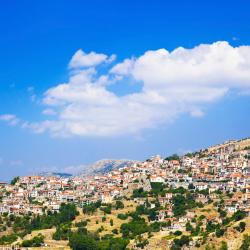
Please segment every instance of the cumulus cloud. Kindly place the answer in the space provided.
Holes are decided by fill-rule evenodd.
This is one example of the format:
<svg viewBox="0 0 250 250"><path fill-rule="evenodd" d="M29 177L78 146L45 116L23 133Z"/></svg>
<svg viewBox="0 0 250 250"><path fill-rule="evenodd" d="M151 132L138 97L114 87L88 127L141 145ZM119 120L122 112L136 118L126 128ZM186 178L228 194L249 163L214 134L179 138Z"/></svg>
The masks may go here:
<svg viewBox="0 0 250 250"><path fill-rule="evenodd" d="M134 59L126 59L121 63L119 63L114 66L110 71L110 73L112 73L120 75L126 75L130 74L133 68L134 64Z"/></svg>
<svg viewBox="0 0 250 250"><path fill-rule="evenodd" d="M56 115L56 111L50 108L46 108L48 109L44 109L42 112L42 114L50 116Z"/></svg>
<svg viewBox="0 0 250 250"><path fill-rule="evenodd" d="M100 54L95 52L86 53L82 50L80 49L74 54L69 64L69 68L75 69L73 68L90 67L95 66L104 62L109 63L115 60L116 56L115 55L111 55L109 58L108 56L104 54Z"/></svg>
<svg viewBox="0 0 250 250"><path fill-rule="evenodd" d="M191 49L180 48L170 51L163 49L148 51L136 58L126 58L121 62L115 64L108 71L100 73L95 66L112 61L113 57L93 52L86 54L81 50L77 51L69 63L70 69L68 81L53 86L44 93L43 104L47 110L58 110L52 119L48 119L41 122L24 122L21 127L30 129L37 133L49 132L54 136L109 136L136 133L142 130L166 124L174 120L183 113L188 113L194 117L202 117L207 106L222 98L230 91L237 93L250 93L250 46L233 47L226 42L216 42L212 44L201 44ZM128 79L135 84L142 86L141 91L120 96L110 90L109 85L123 84Z"/></svg>

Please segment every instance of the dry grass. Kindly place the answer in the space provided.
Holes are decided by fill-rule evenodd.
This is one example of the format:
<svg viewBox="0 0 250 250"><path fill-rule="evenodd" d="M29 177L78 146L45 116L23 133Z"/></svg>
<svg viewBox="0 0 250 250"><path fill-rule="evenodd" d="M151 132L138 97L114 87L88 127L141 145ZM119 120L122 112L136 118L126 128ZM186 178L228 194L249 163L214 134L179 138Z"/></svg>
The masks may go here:
<svg viewBox="0 0 250 250"><path fill-rule="evenodd" d="M244 234L250 234L250 217L245 218L247 219L241 220L244 221L246 224L246 228L244 232L242 233L239 232L234 229L239 223L240 222L235 222L232 224L230 226L227 230L227 231L223 237L217 238L216 236L210 237L208 243L213 244L215 245L216 249L219 249L220 246L222 241L225 241L228 245L228 250L234 250L239 249L242 243ZM205 246L201 248L201 249L205 249Z"/></svg>
<svg viewBox="0 0 250 250"><path fill-rule="evenodd" d="M202 215L204 215L208 220L212 220L219 217L219 213L217 211L214 207L213 204L210 204L206 205L202 208L197 208L195 209L195 213L198 217Z"/></svg>
<svg viewBox="0 0 250 250"><path fill-rule="evenodd" d="M47 244L47 247L31 248L28 249L39 249L39 250L43 249L52 250L52 249L59 250L67 250L71 249L67 246L68 242L69 241L59 241L53 240L52 236L53 234L56 230L55 228L51 228L53 229L48 229L38 230L32 231L32 233L25 236L24 239L25 240L31 239L39 234L41 234L44 236L45 236L44 242Z"/></svg>
<svg viewBox="0 0 250 250"><path fill-rule="evenodd" d="M75 222L78 222L82 220L89 220L87 227L89 232L95 232L101 227L105 228L104 229L100 234L102 236L106 234L111 234L113 229L118 229L118 232L121 225L122 224L128 222L129 219L125 220L121 220L116 217L120 213L124 214L135 210L136 204L132 201L124 201L124 208L118 210L112 209L111 214L108 214L104 215L104 212L98 209L93 215L89 215L83 214L80 210L80 215L76 218ZM102 217L106 217L106 221L102 222ZM110 225L110 220L112 219L113 221L113 226ZM98 224L96 223L98 220Z"/></svg>
<svg viewBox="0 0 250 250"><path fill-rule="evenodd" d="M98 209L95 213L91 215L87 215L82 213L81 209L79 209L80 214L76 218L73 224L80 221L85 220L89 220L87 227L89 232L96 232L101 226L105 229L100 233L100 237L106 234L112 234L112 229L118 229L118 233L122 223L127 223L130 219L129 217L127 220L121 220L117 218L118 213L126 214L124 213L135 211L135 209L138 204L133 201L123 201L125 208L117 210L113 209L112 210L111 214L104 215L104 212ZM250 234L250 216L244 220L246 223L246 228L245 232L241 233L232 228L236 226L240 223L238 222L231 224L224 236L219 238L213 235L209 236L207 243L199 248L191 248L194 249L198 249L205 250L206 245L210 244L215 246L215 249L219 249L222 241L227 242L229 250L234 250L239 248L242 242L244 234ZM71 249L67 246L68 242L66 241L56 241L52 239L52 236L55 231L55 228L49 229L33 231L31 234L27 235L24 239L30 239L39 234L39 233L45 236L45 242L48 246L47 247L33 248L28 248L33 250L37 249L42 250L53 250L51 249L60 250L67 250ZM159 231L161 232L152 233L152 237L148 238L149 243L146 249L149 250L168 250L169 248L168 244L169 238L168 240L169 232L167 231ZM201 208L196 209L195 212L197 216L204 215L206 218L211 219L218 218L219 215L212 203ZM106 216L106 221L102 222L102 217ZM128 247L130 247L133 245L134 241L131 241ZM113 226L110 225L110 220L113 219ZM145 233L144 238L146 238L149 236ZM77 230L73 226L72 230ZM119 233L117 236L121 236ZM95 222L98 221L98 224Z"/></svg>

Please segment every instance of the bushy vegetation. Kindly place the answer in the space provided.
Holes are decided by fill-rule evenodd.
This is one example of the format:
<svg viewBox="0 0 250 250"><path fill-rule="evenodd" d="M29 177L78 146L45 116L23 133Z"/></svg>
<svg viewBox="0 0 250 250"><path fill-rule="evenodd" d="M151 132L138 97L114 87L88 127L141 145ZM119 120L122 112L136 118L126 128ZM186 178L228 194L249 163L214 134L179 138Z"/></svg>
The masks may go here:
<svg viewBox="0 0 250 250"><path fill-rule="evenodd" d="M174 239L173 242L172 247L171 245L171 250L182 250L180 249L184 246L188 246L190 241L190 238L188 236L184 235L179 238Z"/></svg>
<svg viewBox="0 0 250 250"><path fill-rule="evenodd" d="M250 248L250 236L248 235L244 235L244 238L240 247L240 250L249 250Z"/></svg>
<svg viewBox="0 0 250 250"><path fill-rule="evenodd" d="M139 218L141 217L134 219L133 220L127 223L123 223L121 226L120 230L124 238L129 238L133 239L136 236L144 233L149 231L149 228L144 218Z"/></svg>
<svg viewBox="0 0 250 250"><path fill-rule="evenodd" d="M228 246L226 242L224 240L223 242L222 240L221 245L219 249L220 250L228 250Z"/></svg>
<svg viewBox="0 0 250 250"><path fill-rule="evenodd" d="M99 201L97 202L88 204L83 206L83 213L88 214L93 214L101 205L101 201Z"/></svg>
<svg viewBox="0 0 250 250"><path fill-rule="evenodd" d="M13 185L15 185L20 179L20 177L18 176L16 177L15 177L12 179L10 184Z"/></svg>
<svg viewBox="0 0 250 250"><path fill-rule="evenodd" d="M155 196L157 197L158 195L163 196L165 195L166 191L163 189L165 189L165 185L163 183L155 182L151 182L151 189L152 187L151 193Z"/></svg>
<svg viewBox="0 0 250 250"><path fill-rule="evenodd" d="M16 216L12 214L5 218L7 226L12 227L14 233L10 235L4 236L0 238L0 244L10 244L17 240L19 235L22 239L26 235L30 233L34 230L38 230L51 228L55 226L59 229L59 228L63 227L61 225L69 223L79 214L74 204L66 204L62 203L58 213L53 213L49 212L46 214L34 216L29 215L21 216Z"/></svg>
<svg viewBox="0 0 250 250"><path fill-rule="evenodd" d="M128 216L127 214L118 214L117 217L118 218L121 220L125 220L129 217Z"/></svg>
<svg viewBox="0 0 250 250"><path fill-rule="evenodd" d="M144 196L144 198L148 196L148 192L146 190L145 192L143 188L138 188L140 189L135 189L134 188L132 197L135 198L143 198Z"/></svg>
<svg viewBox="0 0 250 250"><path fill-rule="evenodd" d="M69 238L70 233L71 235L71 224L69 223L67 224L62 224L58 226L57 225L56 231L53 235L53 239L56 240L68 240Z"/></svg>
<svg viewBox="0 0 250 250"><path fill-rule="evenodd" d="M240 232L244 232L245 231L246 223L241 221L238 226L235 227L236 230Z"/></svg>
<svg viewBox="0 0 250 250"><path fill-rule="evenodd" d="M248 214L244 211L239 210L235 212L232 217L232 220L238 221L244 219L247 215Z"/></svg>
<svg viewBox="0 0 250 250"><path fill-rule="evenodd" d="M121 209L125 208L124 207L124 205L122 201L118 200L117 200L115 204L115 208L116 210Z"/></svg>
<svg viewBox="0 0 250 250"><path fill-rule="evenodd" d="M4 245L13 243L14 242L18 239L18 236L16 234L12 234L10 235L2 236L0 239L0 245Z"/></svg>
<svg viewBox="0 0 250 250"><path fill-rule="evenodd" d="M37 229L35 230L42 229L51 228L54 226L58 226L61 224L67 223L70 222L75 219L75 218L79 213L77 210L75 205L73 204L66 204L62 203L58 213L51 213L45 214L41 216L37 216L31 220L31 228L32 230Z"/></svg>
<svg viewBox="0 0 250 250"><path fill-rule="evenodd" d="M187 210L190 209L200 206L200 204L196 202L195 201L194 195L189 192L188 191L185 195L181 194L181 193L174 196L172 200L173 204L173 210L174 216L179 217L185 215Z"/></svg>
<svg viewBox="0 0 250 250"><path fill-rule="evenodd" d="M87 233L85 234L77 232L78 233L73 233L70 235L69 242L70 247L74 250L125 250L127 245L128 245L129 241L128 239L119 238L115 238L114 239L112 235L109 235L100 240L96 235L92 235Z"/></svg>
<svg viewBox="0 0 250 250"><path fill-rule="evenodd" d="M92 237L87 235L75 233L72 233L69 239L69 246L74 250L98 250L98 242Z"/></svg>
<svg viewBox="0 0 250 250"><path fill-rule="evenodd" d="M135 240L136 246L137 247L141 249L144 249L145 246L149 244L149 242L146 238L145 240L140 234L138 237L137 236Z"/></svg>
<svg viewBox="0 0 250 250"><path fill-rule="evenodd" d="M107 204L104 206L100 207L100 210L104 212L106 214L111 214L112 207L111 204Z"/></svg>
<svg viewBox="0 0 250 250"><path fill-rule="evenodd" d="M30 240L24 240L22 243L22 247L38 247L42 246L42 245L44 242L44 236L40 234L37 236L36 236Z"/></svg>
<svg viewBox="0 0 250 250"><path fill-rule="evenodd" d="M174 160L178 160L181 158L176 154L172 154L174 155L171 155L165 158L165 160L170 161Z"/></svg>

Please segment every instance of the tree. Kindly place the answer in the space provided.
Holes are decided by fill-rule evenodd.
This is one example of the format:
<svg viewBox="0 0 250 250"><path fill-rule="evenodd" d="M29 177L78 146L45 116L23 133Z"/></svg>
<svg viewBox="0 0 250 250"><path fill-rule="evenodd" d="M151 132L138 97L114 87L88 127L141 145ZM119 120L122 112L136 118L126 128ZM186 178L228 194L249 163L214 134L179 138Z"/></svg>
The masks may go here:
<svg viewBox="0 0 250 250"><path fill-rule="evenodd" d="M176 154L172 154L174 155L171 155L165 158L165 160L170 161L175 160L179 160L180 159L178 155Z"/></svg>
<svg viewBox="0 0 250 250"><path fill-rule="evenodd" d="M160 195L164 196L165 195L164 188L164 184L159 182L153 182L149 183L151 184L152 191L151 189L152 194L156 196Z"/></svg>
<svg viewBox="0 0 250 250"><path fill-rule="evenodd" d="M245 222L240 222L239 225L240 230L241 228L241 232L243 232L245 230L246 224Z"/></svg>
<svg viewBox="0 0 250 250"><path fill-rule="evenodd" d="M110 226L113 226L114 222L113 224L113 219L110 219Z"/></svg>
<svg viewBox="0 0 250 250"><path fill-rule="evenodd" d="M189 232L193 231L193 227L190 222L187 222L186 225L186 231L191 231Z"/></svg>
<svg viewBox="0 0 250 250"><path fill-rule="evenodd" d="M206 225L206 231L209 233L214 232L217 228L218 230L218 225L212 222L213 221L208 221L208 223Z"/></svg>
<svg viewBox="0 0 250 250"><path fill-rule="evenodd" d="M120 228L121 234L122 232L123 237L128 238L128 237L133 238L138 235L142 234L149 231L149 227L145 221L145 219L139 217L138 219L134 220L134 219L131 221L127 223L123 223Z"/></svg>
<svg viewBox="0 0 250 250"><path fill-rule="evenodd" d="M69 224L63 224L65 225L61 225L57 227L56 231L53 235L53 239L56 240L68 240L70 233L71 233L70 226Z"/></svg>
<svg viewBox="0 0 250 250"><path fill-rule="evenodd" d="M92 237L88 235L84 235L76 233L74 233L70 236L69 241L69 246L74 250L99 250L98 244L97 244L96 240Z"/></svg>
<svg viewBox="0 0 250 250"><path fill-rule="evenodd" d="M128 245L129 241L128 239L118 238L111 238L105 241L100 241L99 246L100 250L125 250L127 245Z"/></svg>
<svg viewBox="0 0 250 250"><path fill-rule="evenodd" d="M70 222L75 219L75 218L79 213L77 210L76 206L73 204L66 204L62 203L59 210L59 213L54 213L48 212L48 214L38 215L32 218L31 221L26 221L22 227L27 230L32 230L52 228L54 226L58 226L61 224L66 224Z"/></svg>
<svg viewBox="0 0 250 250"><path fill-rule="evenodd" d="M140 189L134 189L133 192L133 198L138 198L147 197L147 193L148 194L146 190L145 192L143 188L138 188Z"/></svg>
<svg viewBox="0 0 250 250"><path fill-rule="evenodd" d="M247 215L245 211L237 210L239 211L237 211L232 215L232 219L236 221L238 221L244 219Z"/></svg>
<svg viewBox="0 0 250 250"><path fill-rule="evenodd" d="M178 236L182 235L182 232L178 230L173 233L175 234L173 235Z"/></svg>
<svg viewBox="0 0 250 250"><path fill-rule="evenodd" d="M215 232L216 236L219 237L223 236L225 232L225 230L220 228L217 228Z"/></svg>
<svg viewBox="0 0 250 250"><path fill-rule="evenodd" d="M167 227L170 227L171 225L171 221L169 219L166 224Z"/></svg>
<svg viewBox="0 0 250 250"><path fill-rule="evenodd" d="M0 245L10 244L16 241L18 238L16 234L13 234L9 235L5 235L0 238Z"/></svg>
<svg viewBox="0 0 250 250"><path fill-rule="evenodd" d="M11 181L11 185L15 185L20 179L20 177L18 176L16 177L14 177Z"/></svg>
<svg viewBox="0 0 250 250"><path fill-rule="evenodd" d="M179 239L174 239L171 249L171 250L175 250L179 249L178 250L182 248L183 246L188 245L189 245L190 239L188 236L184 235Z"/></svg>
<svg viewBox="0 0 250 250"><path fill-rule="evenodd" d="M184 196L182 195L177 195L173 197L173 202L174 206L173 208L174 216L178 217L181 216L185 215L186 213L186 208L187 210L186 204L186 200Z"/></svg>
<svg viewBox="0 0 250 250"><path fill-rule="evenodd" d="M59 212L59 217L60 223L66 223L75 219L76 216L80 214L79 213L77 210L75 205L73 204L68 204L62 203L59 210L60 214Z"/></svg>
<svg viewBox="0 0 250 250"><path fill-rule="evenodd" d="M107 205L109 206L101 207L100 210L101 210L106 214L111 214L111 205Z"/></svg>
<svg viewBox="0 0 250 250"><path fill-rule="evenodd" d="M121 220L125 220L129 217L128 216L127 214L118 214L117 217L118 218Z"/></svg>
<svg viewBox="0 0 250 250"><path fill-rule="evenodd" d="M44 242L44 236L40 234L37 236L36 236L30 240L25 240L22 242L22 246L25 247L40 247Z"/></svg>
<svg viewBox="0 0 250 250"><path fill-rule="evenodd" d="M188 185L188 189L192 190L196 188L195 187L193 183L191 183Z"/></svg>
<svg viewBox="0 0 250 250"><path fill-rule="evenodd" d="M157 216L157 213L155 209L150 209L148 212L148 217L150 221L152 221L156 220Z"/></svg>
<svg viewBox="0 0 250 250"><path fill-rule="evenodd" d="M98 201L97 202L86 205L83 206L83 213L88 214L93 214L97 209L98 208L101 206L101 202L99 201Z"/></svg>
<svg viewBox="0 0 250 250"><path fill-rule="evenodd" d="M146 238L145 240L140 234L136 239L135 241L136 245L136 247L141 248L139 249L144 249L145 246L149 244L149 242Z"/></svg>
<svg viewBox="0 0 250 250"><path fill-rule="evenodd" d="M244 232L245 231L246 223L244 222L240 222L239 224L235 229L240 232Z"/></svg>
<svg viewBox="0 0 250 250"><path fill-rule="evenodd" d="M161 223L159 222L154 222L150 224L150 231L153 232L159 232L161 228Z"/></svg>
<svg viewBox="0 0 250 250"><path fill-rule="evenodd" d="M115 206L116 210L121 209L125 208L124 207L124 205L122 201L118 200L117 199Z"/></svg>
<svg viewBox="0 0 250 250"><path fill-rule="evenodd" d="M242 240L242 245L241 245L239 250L249 250L250 246L250 236L248 235L244 235L243 242Z"/></svg>
<svg viewBox="0 0 250 250"><path fill-rule="evenodd" d="M220 208L218 212L220 213L220 217L223 218L227 216L227 212L221 209Z"/></svg>
<svg viewBox="0 0 250 250"><path fill-rule="evenodd" d="M228 247L226 242L224 240L223 242L222 240L221 245L219 249L220 250L228 250Z"/></svg>

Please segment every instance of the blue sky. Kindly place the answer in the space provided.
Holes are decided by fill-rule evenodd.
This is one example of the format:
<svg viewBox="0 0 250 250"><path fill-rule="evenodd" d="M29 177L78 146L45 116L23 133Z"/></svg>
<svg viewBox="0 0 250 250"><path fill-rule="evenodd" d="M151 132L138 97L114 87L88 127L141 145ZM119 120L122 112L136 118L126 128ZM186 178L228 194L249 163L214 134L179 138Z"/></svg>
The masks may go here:
<svg viewBox="0 0 250 250"><path fill-rule="evenodd" d="M117 158L144 159L155 154L168 155L175 152L182 153L220 142L227 139L246 137L250 136L249 125L250 120L249 116L250 104L248 76L234 65L228 65L234 60L244 61L244 67L249 67L249 56L250 34L250 3L246 1L177 1L109 1L64 1L6 1L1 3L0 14L0 28L1 32L0 47L1 53L0 68L0 114L2 118L0 125L0 156L1 180L8 180L14 176L35 173L45 169L65 170L69 166L77 166L105 158ZM158 72L162 61L175 69L178 68L177 57L191 59L204 58L211 49L224 58L219 66L220 72L213 66L208 73L202 68L193 69L196 77L193 84L190 75L181 67L170 72L164 67ZM69 78L80 74L90 69L97 71L87 75L98 88L90 89L94 95L90 101L85 89L77 89L84 82L78 81L77 86L65 92L63 97L59 95L61 83L66 83L68 88L76 85ZM74 89L84 101L69 97ZM242 48L235 60L235 48L243 45L247 47L246 51ZM69 118L73 113L76 123L72 129L69 124ZM171 52L179 47L185 48L175 57ZM129 71L123 74L126 58L130 66ZM194 88L200 90L194 97L197 101L190 101L187 97L193 98ZM79 56L74 59L78 66L72 66L73 57L78 50ZM109 79L101 84L98 78L102 75ZM94 52L95 63L90 60L89 52ZM200 89L199 81L205 80L205 88ZM214 58L211 65L219 63L222 59ZM136 97L132 94L137 92L139 101L135 103ZM208 67L210 61L205 61L204 65ZM198 77L197 72L206 72ZM196 46L199 50L189 51ZM200 44L207 44L205 50ZM143 53L153 51L149 56ZM43 124L48 120L54 123ZM116 60L110 56L116 54ZM170 104L166 104L171 95ZM112 71L119 64L120 68ZM64 106L58 103L62 101Z"/></svg>

